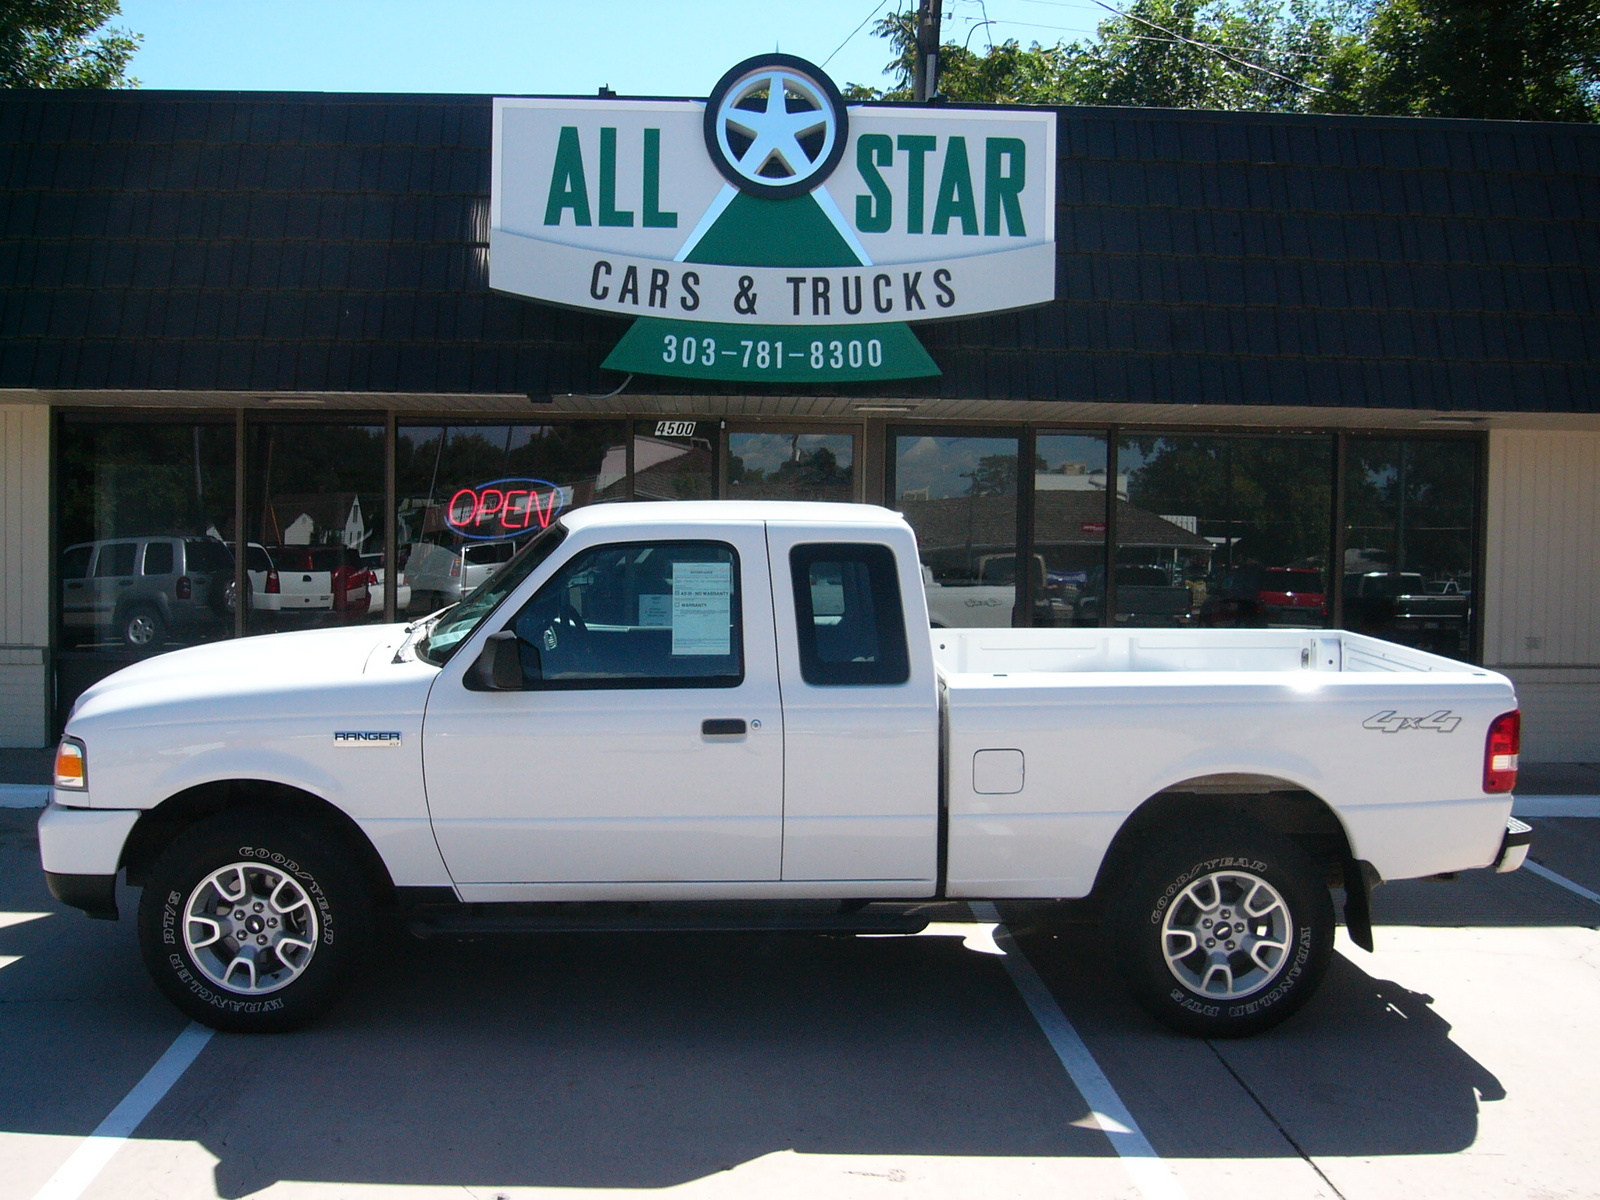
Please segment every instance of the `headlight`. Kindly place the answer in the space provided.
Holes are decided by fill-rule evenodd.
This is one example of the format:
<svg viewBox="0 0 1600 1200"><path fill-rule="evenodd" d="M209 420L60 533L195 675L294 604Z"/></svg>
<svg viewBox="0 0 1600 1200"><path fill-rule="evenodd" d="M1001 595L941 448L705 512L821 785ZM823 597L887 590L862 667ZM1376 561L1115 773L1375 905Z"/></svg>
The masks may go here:
<svg viewBox="0 0 1600 1200"><path fill-rule="evenodd" d="M59 744L55 762L54 777L54 786L60 789L87 790L86 750L83 742L76 738L66 737Z"/></svg>

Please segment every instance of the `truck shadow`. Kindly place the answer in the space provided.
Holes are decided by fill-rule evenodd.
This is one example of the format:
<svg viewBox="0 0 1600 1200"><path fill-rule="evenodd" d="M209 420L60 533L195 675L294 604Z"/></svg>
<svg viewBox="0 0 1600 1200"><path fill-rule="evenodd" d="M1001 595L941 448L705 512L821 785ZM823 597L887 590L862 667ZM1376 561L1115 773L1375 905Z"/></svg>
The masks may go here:
<svg viewBox="0 0 1600 1200"><path fill-rule="evenodd" d="M218 1195L240 1197L282 1180L471 1186L670 1187L775 1153L1093 1159L1111 1155L1104 1135L1080 1125L1088 1111L983 939L948 930L915 937L620 935L417 941L397 932L383 942L354 994L317 1027L285 1037L217 1037L135 1135L198 1144L215 1157ZM1278 1124L1309 1154L1352 1157L1453 1153L1474 1143L1479 1105L1505 1096L1492 1072L1457 1045L1429 999L1337 955L1321 993L1293 1020L1259 1039L1212 1044L1174 1036L1127 1000L1101 947L1098 927L1021 906L1004 906L1006 920L1161 1155L1207 1159L1297 1156ZM83 1137L156 1059L182 1024L141 972L130 918L137 894L123 890L124 922L112 926L63 912L38 887L30 829L9 829L0 842L0 907L57 914L0 928L0 955L21 956L0 971L0 1130ZM1514 875L1491 881L1501 911L1524 885L1529 909L1506 921L1462 907L1480 881L1396 886L1378 915L1394 924L1593 924L1594 917L1546 910L1549 897Z"/></svg>
<svg viewBox="0 0 1600 1200"><path fill-rule="evenodd" d="M1137 1008L1119 985L1095 925L1080 924L1023 932L1022 944L1161 1155L1177 1158L1240 1158L1295 1155L1364 1157L1451 1153L1468 1148L1478 1136L1478 1104L1503 1100L1507 1092L1492 1072L1451 1039L1451 1025L1433 1008L1433 998L1367 972L1340 952L1335 954L1321 989L1300 1013L1266 1034L1247 1039L1200 1042L1172 1035ZM1194 1110L1208 1114L1205 1120L1189 1119Z"/></svg>
<svg viewBox="0 0 1600 1200"><path fill-rule="evenodd" d="M362 990L324 1025L287 1038L220 1038L183 1081L184 1102L156 1111L139 1136L198 1140L215 1155L218 1195L240 1197L285 1179L372 1183L657 1188L699 1179L773 1153L1090 1159L1111 1154L1103 1136L1078 1124L1089 1114L994 957L969 950L960 937L869 938L614 936L400 944ZM1174 1036L1148 1022L1108 983L1094 930L1028 947L1160 1153L1188 1157L1292 1157L1298 1152L1256 1111L1245 1087L1287 1121L1308 1153L1343 1155L1448 1154L1474 1142L1478 1102L1504 1094L1489 1072L1449 1041L1449 1027L1422 998L1339 959L1314 1011L1261 1040L1214 1046ZM1173 1086L1233 1104L1247 1120L1203 1128L1174 1113Z"/></svg>

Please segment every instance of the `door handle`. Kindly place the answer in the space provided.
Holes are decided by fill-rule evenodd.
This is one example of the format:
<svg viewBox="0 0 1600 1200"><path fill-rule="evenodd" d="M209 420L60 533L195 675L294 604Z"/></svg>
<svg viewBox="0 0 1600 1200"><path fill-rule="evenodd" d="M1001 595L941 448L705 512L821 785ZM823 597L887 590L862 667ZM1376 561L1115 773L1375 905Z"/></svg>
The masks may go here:
<svg viewBox="0 0 1600 1200"><path fill-rule="evenodd" d="M702 722L702 736L715 736L742 735L747 732L747 725L744 719L707 719Z"/></svg>

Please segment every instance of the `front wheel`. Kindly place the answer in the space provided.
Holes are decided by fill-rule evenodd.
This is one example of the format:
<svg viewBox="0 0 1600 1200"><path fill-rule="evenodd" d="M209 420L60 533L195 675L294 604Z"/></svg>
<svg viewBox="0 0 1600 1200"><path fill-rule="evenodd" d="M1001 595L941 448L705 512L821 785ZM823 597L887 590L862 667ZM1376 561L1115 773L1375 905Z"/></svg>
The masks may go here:
<svg viewBox="0 0 1600 1200"><path fill-rule="evenodd" d="M1224 827L1153 851L1126 879L1109 906L1107 930L1124 979L1137 1001L1159 1020L1179 1032L1204 1037L1240 1037L1262 1032L1286 1019L1312 997L1329 964L1335 933L1334 911L1327 887L1309 857L1289 839L1257 829Z"/></svg>
<svg viewBox="0 0 1600 1200"><path fill-rule="evenodd" d="M354 973L372 930L372 898L334 836L302 826L292 827L283 817L262 810L219 814L184 832L161 854L146 883L139 910L139 937L147 969L166 996L192 1019L228 1032L277 1032L300 1027L316 1019L337 1001Z"/></svg>

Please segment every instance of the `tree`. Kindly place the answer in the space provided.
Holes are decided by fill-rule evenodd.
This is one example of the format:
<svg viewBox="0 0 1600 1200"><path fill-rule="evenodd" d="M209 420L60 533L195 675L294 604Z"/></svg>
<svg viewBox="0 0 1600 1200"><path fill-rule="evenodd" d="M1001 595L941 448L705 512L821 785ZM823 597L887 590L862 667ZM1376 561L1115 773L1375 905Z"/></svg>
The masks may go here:
<svg viewBox="0 0 1600 1200"><path fill-rule="evenodd" d="M950 100L1236 109L1305 110L1322 87L1330 63L1347 61L1360 14L1351 0L1291 0L1286 6L1267 0L1136 0L1121 13L1100 23L1095 40L1045 47L1035 43L1024 50L1016 40L996 44L982 55L948 42L940 53L940 92ZM900 52L886 67L895 83L885 92L851 84L851 98L909 99L915 64L914 15L904 12L882 20L876 31Z"/></svg>
<svg viewBox="0 0 1600 1200"><path fill-rule="evenodd" d="M1367 23L1363 51L1348 61L1350 100L1340 111L1492 119L1594 121L1600 112L1600 0L1380 0Z"/></svg>
<svg viewBox="0 0 1600 1200"><path fill-rule="evenodd" d="M113 17L121 14L118 0L0 0L0 88L101 88L137 86L138 81L127 76L125 71L143 36L106 24Z"/></svg>
<svg viewBox="0 0 1600 1200"><path fill-rule="evenodd" d="M954 101L1105 105L1579 121L1600 120L1600 0L1135 0L1099 25L1094 39L1049 47L1005 41L980 54L952 42L941 48L940 93ZM847 93L854 99L910 99L915 66L915 15L903 12L881 20L875 31L898 51L886 68L894 82L885 92L853 83Z"/></svg>

